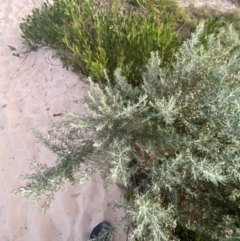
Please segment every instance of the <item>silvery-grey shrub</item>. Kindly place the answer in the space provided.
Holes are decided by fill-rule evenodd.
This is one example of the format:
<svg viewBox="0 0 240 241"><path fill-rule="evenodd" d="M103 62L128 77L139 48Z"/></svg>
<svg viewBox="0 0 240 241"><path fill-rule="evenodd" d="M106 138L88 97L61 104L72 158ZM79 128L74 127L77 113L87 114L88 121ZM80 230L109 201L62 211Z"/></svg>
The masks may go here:
<svg viewBox="0 0 240 241"><path fill-rule="evenodd" d="M156 52L152 52L143 75L143 86L133 87L128 84L120 69L115 70L116 85L112 85L106 74L107 85L102 86L92 82L89 77L89 88L81 102L87 107L83 116L66 111L64 120L52 123L48 135L43 135L34 129L36 139L57 155L56 163L52 167L33 162L35 173L25 176L27 184L16 191L25 196L32 196L36 201L45 193L48 197L47 207L54 196L54 192L60 189L64 179L69 179L73 184L80 183L97 170L101 170L103 177L110 182L121 182L127 189L126 203L121 205L125 209L127 218L132 224L129 236L130 240L144 240L160 241L179 240L177 229L191 230L198 234L199 239L206 236L208 240L240 240L239 220L240 208L240 127L240 43L239 34L231 26L220 29L218 34L208 36L206 46L200 45L199 40L205 26L201 23L189 39L185 41L175 56L174 68L160 68L161 60Z"/></svg>

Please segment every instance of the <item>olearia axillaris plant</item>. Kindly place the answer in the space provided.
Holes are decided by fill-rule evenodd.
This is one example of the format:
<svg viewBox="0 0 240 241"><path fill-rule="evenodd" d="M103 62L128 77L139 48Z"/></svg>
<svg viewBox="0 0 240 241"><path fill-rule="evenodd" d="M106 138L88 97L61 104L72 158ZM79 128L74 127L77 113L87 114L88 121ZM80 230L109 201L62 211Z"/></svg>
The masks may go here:
<svg viewBox="0 0 240 241"><path fill-rule="evenodd" d="M200 40L204 32L204 24L200 23L196 30L181 46L175 55L176 61L170 66L161 67L161 58L158 52L152 52L142 75L142 85L137 87L132 86L119 68L114 71L115 85L105 71L106 84L101 86L89 79L89 88L81 102L86 106L86 114L82 116L69 112L65 112L65 120L58 122L54 122L50 127L49 135L45 136L38 131L33 131L38 140L57 155L56 164L50 167L35 162L35 173L26 176L27 184L16 191L25 196L32 196L36 201L44 194L48 196L47 207L54 196L54 192L59 190L64 180L68 179L75 185L99 169L106 181L123 183L127 191L125 204L117 204L122 206L130 223L129 240L154 241L185 240L189 239L223 241L239 239L240 227L239 219L240 211L240 124L240 42L239 33L231 26L219 29L218 33L209 35L204 46Z"/></svg>

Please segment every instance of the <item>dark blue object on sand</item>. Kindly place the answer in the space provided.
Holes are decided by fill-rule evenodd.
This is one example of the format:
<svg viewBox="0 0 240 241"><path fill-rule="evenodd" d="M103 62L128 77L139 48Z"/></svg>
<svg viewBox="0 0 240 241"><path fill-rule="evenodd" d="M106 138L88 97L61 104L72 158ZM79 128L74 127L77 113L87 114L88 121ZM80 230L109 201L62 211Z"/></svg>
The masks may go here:
<svg viewBox="0 0 240 241"><path fill-rule="evenodd" d="M100 223L93 229L93 230L90 235L90 240L95 238L96 239L99 235L101 231L104 231L104 228L106 230L111 227L110 223L109 223L105 221L104 221ZM103 241L111 241L111 240L107 238Z"/></svg>

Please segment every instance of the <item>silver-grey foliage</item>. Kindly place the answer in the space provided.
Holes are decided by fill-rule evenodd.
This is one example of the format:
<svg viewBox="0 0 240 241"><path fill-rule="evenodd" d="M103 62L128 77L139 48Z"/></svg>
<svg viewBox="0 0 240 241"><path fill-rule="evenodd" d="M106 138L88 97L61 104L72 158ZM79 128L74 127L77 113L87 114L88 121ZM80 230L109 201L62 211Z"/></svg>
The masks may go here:
<svg viewBox="0 0 240 241"><path fill-rule="evenodd" d="M48 137L34 130L36 138L48 148L58 155L56 165L49 167L35 163L35 173L27 176L28 184L17 191L26 196L32 195L37 201L43 193L48 195L50 202L55 191L59 189L64 179L68 179L73 183L78 183L99 169L108 181L120 181L128 188L127 203L123 205L127 216L133 224L130 234L131 240L143 240L162 241L179 240L178 230L193 230L201 237L216 240L240 240L239 222L240 208L240 103L240 43L239 34L231 27L219 29L219 34L208 36L207 44L203 46L199 41L205 26L200 24L189 40L185 41L175 56L176 60L172 71L168 68L159 68L161 61L157 52L152 52L143 76L143 85L139 87L130 86L119 68L115 72L116 85L112 85L106 75L107 83L103 88L89 80L89 90L81 101L86 107L86 114L82 116L69 112L65 112L65 120L52 124Z"/></svg>

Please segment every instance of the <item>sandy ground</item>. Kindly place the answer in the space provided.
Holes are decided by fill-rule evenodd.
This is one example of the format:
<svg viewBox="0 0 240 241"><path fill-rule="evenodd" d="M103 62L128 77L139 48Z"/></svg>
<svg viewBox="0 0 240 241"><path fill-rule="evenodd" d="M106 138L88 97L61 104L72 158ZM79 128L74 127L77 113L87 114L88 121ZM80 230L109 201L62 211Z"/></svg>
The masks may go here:
<svg viewBox="0 0 240 241"><path fill-rule="evenodd" d="M54 200L46 214L42 214L39 206L20 196L12 196L11 192L23 184L20 175L29 172L29 160L35 160L44 163L52 163L56 157L42 146L36 143L29 129L32 126L45 131L50 121L55 120L62 117L53 115L61 113L62 109L66 108L78 113L83 113L83 108L78 102L86 89L86 84L79 80L77 75L62 68L60 61L56 59L52 59L53 51L49 49L42 49L35 53L28 54L23 58L18 58L13 56L7 45L11 45L21 49L22 47L19 26L22 17L26 16L34 6L32 0L0 0L0 7L0 241L61 241L83 241L87 240L92 228L104 219L116 226L119 219L123 216L123 212L114 210L107 204L114 200L122 200L122 194L117 186L113 186L108 190L104 189L104 184L98 175L91 177L88 183L78 187L72 187L69 183L65 185L63 190L57 193ZM119 241L125 240L122 228L118 227L114 240Z"/></svg>
<svg viewBox="0 0 240 241"><path fill-rule="evenodd" d="M178 0L181 6L186 7L187 7L191 4L196 7L201 7L205 5L206 5L214 9L215 8L219 9L222 13L233 10L236 8L237 4L235 4L233 3L238 1L236 0L201 0Z"/></svg>

